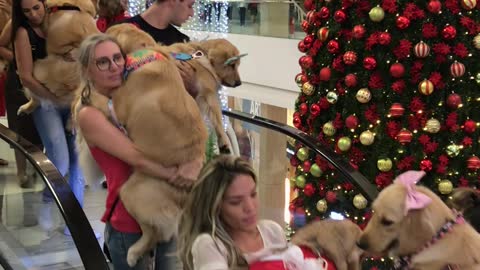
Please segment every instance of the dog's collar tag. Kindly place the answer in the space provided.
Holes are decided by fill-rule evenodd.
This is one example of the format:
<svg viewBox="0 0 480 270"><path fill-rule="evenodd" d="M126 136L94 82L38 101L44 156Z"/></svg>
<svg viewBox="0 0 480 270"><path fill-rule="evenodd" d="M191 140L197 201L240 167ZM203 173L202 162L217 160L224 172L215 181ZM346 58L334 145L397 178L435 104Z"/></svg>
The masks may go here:
<svg viewBox="0 0 480 270"><path fill-rule="evenodd" d="M147 49L143 49L127 55L125 64L125 68L123 76L125 80L126 79L130 73L138 69L144 65L155 61L164 59L164 57L161 53L151 50Z"/></svg>
<svg viewBox="0 0 480 270"><path fill-rule="evenodd" d="M181 61L186 61L201 57L205 56L203 55L205 54L201 51L196 51L196 52L192 54L182 53L173 53L171 54L174 59Z"/></svg>

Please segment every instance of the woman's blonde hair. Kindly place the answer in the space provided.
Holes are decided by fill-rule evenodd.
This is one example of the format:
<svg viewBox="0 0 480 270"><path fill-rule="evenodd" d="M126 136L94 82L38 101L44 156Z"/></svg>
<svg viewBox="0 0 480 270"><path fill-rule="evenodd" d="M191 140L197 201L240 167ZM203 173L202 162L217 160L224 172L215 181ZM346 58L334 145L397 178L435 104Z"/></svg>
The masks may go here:
<svg viewBox="0 0 480 270"><path fill-rule="evenodd" d="M101 33L97 34L91 35L84 40L81 44L79 48L78 60L80 64L81 84L80 83L81 94L81 98L82 104L86 105L90 104L89 96L90 98L91 87L90 82L88 76L88 69L90 65L94 58L95 48L100 44L106 42L112 42L118 45L121 51L120 46L118 42L115 38L111 36L106 34Z"/></svg>
<svg viewBox="0 0 480 270"><path fill-rule="evenodd" d="M197 236L204 233L208 234L214 239L216 243L221 243L226 248L227 254L227 260L230 268L246 266L246 262L242 256L240 251L236 248L232 239L226 230L225 223L220 219L221 206L224 194L237 175L250 175L257 183L257 177L251 165L246 161L238 157L227 155L222 155L210 161L202 169L198 181L194 186L187 200L180 220L178 244L179 248L179 255L183 263L184 270L193 270L192 246Z"/></svg>

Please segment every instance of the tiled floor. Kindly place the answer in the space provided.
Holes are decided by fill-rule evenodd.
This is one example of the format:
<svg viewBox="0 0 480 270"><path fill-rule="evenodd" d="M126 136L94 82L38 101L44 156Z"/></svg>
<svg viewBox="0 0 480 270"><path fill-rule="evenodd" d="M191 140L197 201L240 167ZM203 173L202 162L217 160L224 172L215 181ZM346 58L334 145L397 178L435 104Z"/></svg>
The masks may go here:
<svg viewBox="0 0 480 270"><path fill-rule="evenodd" d="M9 161L9 165L5 167L0 167L0 256L4 256L15 270L33 269L38 270L51 270L84 269L75 246L71 237L64 234L64 222L55 204L46 204L42 202L42 191L44 186L41 180L37 180L33 188L25 189L20 188L17 182L13 150L4 142L0 140L0 157ZM85 193L85 204L84 209L94 230L101 233L102 237L99 241L99 245L103 245L103 232L104 224L99 220L103 212L106 193L102 188L94 190L87 189ZM1 118L0 123L4 122Z"/></svg>

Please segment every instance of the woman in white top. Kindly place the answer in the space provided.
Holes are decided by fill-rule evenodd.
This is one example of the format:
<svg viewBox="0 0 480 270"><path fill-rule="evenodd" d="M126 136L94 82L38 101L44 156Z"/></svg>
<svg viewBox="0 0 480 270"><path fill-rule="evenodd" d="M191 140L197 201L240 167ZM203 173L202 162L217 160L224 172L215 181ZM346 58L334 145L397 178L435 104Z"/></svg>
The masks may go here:
<svg viewBox="0 0 480 270"><path fill-rule="evenodd" d="M203 168L189 198L186 203L179 227L179 251L185 270L225 270L248 266L249 262L260 256L268 250L277 249L283 249L287 248L287 242L282 228L274 222L265 220L258 222L257 217L259 203L256 188L256 175L250 164L238 157L224 155L213 160Z"/></svg>

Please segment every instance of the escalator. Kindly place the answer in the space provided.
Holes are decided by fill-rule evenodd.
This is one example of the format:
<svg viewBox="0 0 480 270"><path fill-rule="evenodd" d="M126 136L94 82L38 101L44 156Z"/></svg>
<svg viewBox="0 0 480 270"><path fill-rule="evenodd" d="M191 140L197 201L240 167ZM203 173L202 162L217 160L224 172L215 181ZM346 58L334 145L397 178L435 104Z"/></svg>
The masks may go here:
<svg viewBox="0 0 480 270"><path fill-rule="evenodd" d="M36 182L29 188L20 188L17 182L15 162L10 162L9 167L0 167L0 269L47 269L51 270L62 269L86 269L101 270L109 268L89 221L66 182L53 165L40 150L4 126L0 124L0 157L13 160L13 149L19 150L27 159L31 173L35 175ZM288 194L288 180L289 175L287 145L289 140L298 140L316 154L321 156L331 164L345 180L353 183L369 201L376 197L377 189L346 162L330 150L320 148L313 139L304 133L285 125L256 116L227 109L224 114L235 127L239 151L253 162L255 168L259 175L258 189L261 202L260 217L274 220L280 223L287 222L288 198L278 194ZM45 202L45 195L51 193L54 202L49 204ZM66 225L70 231L71 237L62 233ZM103 204L94 212L99 215L103 210ZM99 201L104 200L102 194Z"/></svg>

